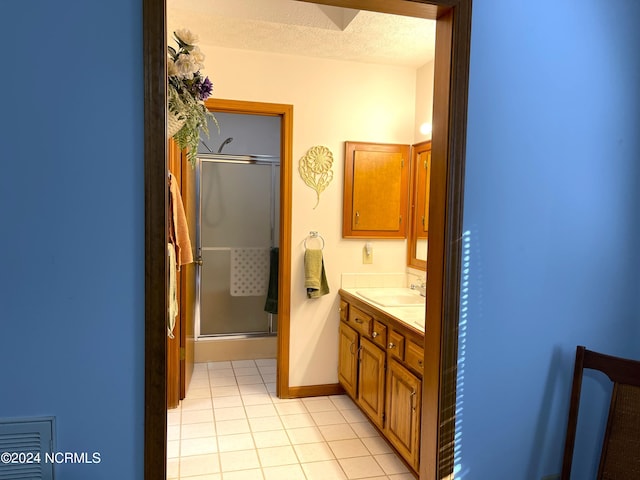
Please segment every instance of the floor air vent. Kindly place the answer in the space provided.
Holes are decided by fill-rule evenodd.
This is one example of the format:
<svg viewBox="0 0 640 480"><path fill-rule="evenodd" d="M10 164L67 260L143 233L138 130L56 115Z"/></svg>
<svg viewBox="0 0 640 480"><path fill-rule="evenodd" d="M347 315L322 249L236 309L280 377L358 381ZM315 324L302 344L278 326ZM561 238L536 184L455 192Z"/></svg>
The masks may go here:
<svg viewBox="0 0 640 480"><path fill-rule="evenodd" d="M24 419L0 419L0 474L0 480L53 480L53 462L46 462L46 454L53 451L54 418L49 416L44 418Z"/></svg>

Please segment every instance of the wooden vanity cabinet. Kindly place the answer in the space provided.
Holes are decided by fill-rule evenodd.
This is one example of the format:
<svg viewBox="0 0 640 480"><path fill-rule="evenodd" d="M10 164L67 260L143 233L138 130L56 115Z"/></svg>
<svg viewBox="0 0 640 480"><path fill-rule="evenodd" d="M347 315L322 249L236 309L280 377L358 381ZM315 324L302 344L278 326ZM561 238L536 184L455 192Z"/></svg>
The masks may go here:
<svg viewBox="0 0 640 480"><path fill-rule="evenodd" d="M374 307L345 292L341 292L340 309L338 378L345 391L368 417L416 473L419 467L419 457L423 362L424 354L424 335Z"/></svg>

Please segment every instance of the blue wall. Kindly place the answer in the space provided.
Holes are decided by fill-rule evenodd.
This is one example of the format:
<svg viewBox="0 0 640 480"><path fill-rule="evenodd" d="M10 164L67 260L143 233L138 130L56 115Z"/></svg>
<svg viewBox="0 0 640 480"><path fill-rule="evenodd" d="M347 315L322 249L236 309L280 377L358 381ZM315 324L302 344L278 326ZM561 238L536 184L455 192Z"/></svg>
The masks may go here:
<svg viewBox="0 0 640 480"><path fill-rule="evenodd" d="M640 4L635 0L536 1L474 0L464 221L470 255L462 405L461 469L469 479L534 479L559 471L570 375L576 343L617 354L640 356L636 307L639 288L635 242L638 235L639 84ZM2 91L0 209L4 227L0 242L4 260L0 285L0 359L3 365L0 417L56 415L58 451L100 451L100 465L60 465L60 479L142 479L143 427L143 108L141 1L120 0L105 2L27 0L3 4L0 33L5 54L0 86ZM588 414L604 396L603 382L594 377L584 384L593 397ZM595 447L591 431L579 445L579 457L589 455ZM576 478L588 478L594 467L588 464Z"/></svg>
<svg viewBox="0 0 640 480"><path fill-rule="evenodd" d="M3 258L0 279L0 359L3 365L0 392L0 417L56 416L57 451L100 452L101 464L57 466L57 478L66 480L107 479L140 480L143 474L144 292L143 100L142 24L141 1L117 0L106 2L28 0L21 2L3 2L0 18L0 38L4 54L1 81L0 153L3 173L0 179L0 214L3 224L0 246Z"/></svg>
<svg viewBox="0 0 640 480"><path fill-rule="evenodd" d="M560 471L568 399L576 344L618 355L640 356L637 302L639 283L638 266L640 151L639 137L640 33L640 3L635 0L608 0L515 2L511 0L474 0L473 9L464 226L469 249L468 309L466 313L462 408L461 468L468 479L537 479ZM596 409L604 400L605 384L593 374L584 384L591 399L583 413L592 415L589 429L580 433L574 478L594 478L595 463L588 459L597 447L595 437L602 428L602 417Z"/></svg>

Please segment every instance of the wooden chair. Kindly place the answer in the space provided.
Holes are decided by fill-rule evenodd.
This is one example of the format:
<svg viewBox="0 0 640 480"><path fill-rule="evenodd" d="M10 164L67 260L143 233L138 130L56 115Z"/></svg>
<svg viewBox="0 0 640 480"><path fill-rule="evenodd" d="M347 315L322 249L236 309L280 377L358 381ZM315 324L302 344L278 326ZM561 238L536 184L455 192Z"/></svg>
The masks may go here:
<svg viewBox="0 0 640 480"><path fill-rule="evenodd" d="M640 361L620 358L591 351L582 346L577 346L576 355L562 471L561 480L570 480L583 373L584 368L604 372L613 383L613 387L607 423L604 435L597 480L640 480Z"/></svg>

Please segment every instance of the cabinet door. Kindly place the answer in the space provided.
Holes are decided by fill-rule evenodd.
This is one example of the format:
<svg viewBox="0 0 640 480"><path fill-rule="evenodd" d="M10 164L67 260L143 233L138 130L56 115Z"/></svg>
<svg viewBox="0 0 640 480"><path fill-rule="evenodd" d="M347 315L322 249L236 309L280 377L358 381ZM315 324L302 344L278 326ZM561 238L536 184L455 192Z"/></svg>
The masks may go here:
<svg viewBox="0 0 640 480"><path fill-rule="evenodd" d="M340 383L351 398L356 399L356 392L358 368L358 334L356 331L344 324L344 322L340 322L339 333L339 348L338 375Z"/></svg>
<svg viewBox="0 0 640 480"><path fill-rule="evenodd" d="M422 270L426 269L429 210L430 179L431 171L431 141L417 144L413 146L413 151L412 170L411 174L413 183L411 200L410 204L411 218L411 224L408 235L408 239L409 265Z"/></svg>
<svg viewBox="0 0 640 480"><path fill-rule="evenodd" d="M386 418L385 433L387 437L409 464L417 470L419 462L419 440L421 393L421 380L396 361L390 360L387 377Z"/></svg>
<svg viewBox="0 0 640 480"><path fill-rule="evenodd" d="M409 145L381 144L373 144L354 142L346 142L345 153L345 168L343 218L343 237L405 238L407 229Z"/></svg>
<svg viewBox="0 0 640 480"><path fill-rule="evenodd" d="M358 404L379 428L383 428L385 375L385 360L386 356L384 351L366 338L361 338L358 393Z"/></svg>
<svg viewBox="0 0 640 480"><path fill-rule="evenodd" d="M417 153L416 184L420 186L416 189L416 228L417 238L427 238L428 233L429 197L430 185L431 157L430 142L427 150L426 147Z"/></svg>

